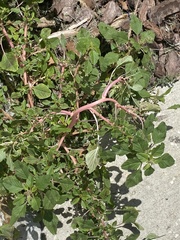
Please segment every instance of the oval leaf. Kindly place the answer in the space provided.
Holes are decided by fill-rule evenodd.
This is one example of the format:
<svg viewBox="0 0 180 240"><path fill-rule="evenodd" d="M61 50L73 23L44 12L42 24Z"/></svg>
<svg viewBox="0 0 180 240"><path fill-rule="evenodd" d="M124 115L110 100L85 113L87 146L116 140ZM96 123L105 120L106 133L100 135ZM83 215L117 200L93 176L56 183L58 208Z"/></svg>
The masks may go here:
<svg viewBox="0 0 180 240"><path fill-rule="evenodd" d="M16 72L18 69L18 61L17 59L12 52L8 52L10 53L4 53L2 57L2 61L0 63L0 68L6 71Z"/></svg>
<svg viewBox="0 0 180 240"><path fill-rule="evenodd" d="M160 158L158 158L157 162L160 168L164 168L172 166L175 162L175 161L171 155L167 153L163 154Z"/></svg>
<svg viewBox="0 0 180 240"><path fill-rule="evenodd" d="M37 97L40 99L45 99L49 97L50 97L51 93L51 91L45 84L41 83L39 84L33 88L34 92L34 93L36 96Z"/></svg>
<svg viewBox="0 0 180 240"><path fill-rule="evenodd" d="M88 171L89 174L93 172L96 168L99 163L99 158L98 153L99 147L95 148L97 149L91 150L91 151L87 153L85 159L86 157L86 163L89 170Z"/></svg>
<svg viewBox="0 0 180 240"><path fill-rule="evenodd" d="M140 182L142 181L142 172L141 170L137 170L137 171L132 172L134 173L129 174L126 180L126 183L125 183L128 188L132 187L136 185Z"/></svg>

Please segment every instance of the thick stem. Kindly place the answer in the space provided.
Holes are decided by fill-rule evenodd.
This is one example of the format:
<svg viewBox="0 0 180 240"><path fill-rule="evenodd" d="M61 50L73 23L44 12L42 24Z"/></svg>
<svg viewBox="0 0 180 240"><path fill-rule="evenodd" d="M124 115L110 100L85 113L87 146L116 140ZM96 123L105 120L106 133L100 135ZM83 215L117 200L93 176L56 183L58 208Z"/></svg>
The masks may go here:
<svg viewBox="0 0 180 240"><path fill-rule="evenodd" d="M125 111L127 113L139 119L142 125L143 125L143 122L141 118L136 114L129 110L124 106L120 105L115 99L109 98L102 98L104 99L100 99L94 102L81 107L73 112L72 114L72 118L71 122L68 127L68 128L72 129L74 125L78 122L79 118L79 114L84 111L88 110L104 102L108 102L106 101L113 102L116 106L116 107L121 109ZM57 151L60 148L67 134L66 132L61 138L58 143Z"/></svg>
<svg viewBox="0 0 180 240"><path fill-rule="evenodd" d="M125 83L123 82L127 79L122 78L124 77L120 77L115 80L110 84L106 87L102 95L102 98L106 98L109 91L113 86L119 82Z"/></svg>

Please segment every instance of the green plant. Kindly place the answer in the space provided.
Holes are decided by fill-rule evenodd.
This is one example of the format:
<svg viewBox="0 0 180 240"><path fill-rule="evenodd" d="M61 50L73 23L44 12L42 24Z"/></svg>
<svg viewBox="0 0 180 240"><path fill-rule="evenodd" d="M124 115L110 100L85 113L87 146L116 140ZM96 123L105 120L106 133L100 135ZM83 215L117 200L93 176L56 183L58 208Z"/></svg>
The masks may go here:
<svg viewBox="0 0 180 240"><path fill-rule="evenodd" d="M12 240L14 223L29 211L36 213L36 218L44 223L51 233L56 234L58 219L53 210L54 206L70 199L72 204L79 207L79 215L73 218L72 226L76 231L71 235L71 239L119 239L123 234L123 225L132 224L136 229L140 228L137 222L138 211L134 207L122 206L120 210L123 217L121 227L117 228L116 221L112 225L108 221L108 215L115 209L111 194L111 185L106 163L113 161L116 155L126 155L127 159L120 168L130 171L125 183L128 188L134 186L143 180L143 175L148 176L155 172L153 167L156 163L162 168L169 167L174 163L174 159L168 154L164 152L164 140L166 136L166 126L164 122L155 127L154 123L156 119L155 113L148 114L146 113L159 111L158 101L163 99L165 95L157 96L148 91L149 79L154 66L149 64L152 53L146 45L154 40L154 34L150 31L143 31L141 23L135 15L131 19L132 37L128 38L128 33L122 31L120 32L103 23L99 23L99 30L102 37L106 40L110 47L110 51L102 51L101 41L97 38L92 37L86 29L81 29L74 39L74 47L70 52L66 48L66 38L47 38L52 33L50 29L45 28L40 31L34 29L38 20L37 13L38 4L33 1L26 1L18 6L14 2L8 4L5 0L1 6L1 54L2 58L0 63L1 79L0 102L1 100L0 141L0 193L3 204L7 205L11 212L10 222L0 227L0 234ZM104 149L101 144L101 140L107 134L117 142L110 148ZM125 239L135 239L139 236L132 234Z"/></svg>

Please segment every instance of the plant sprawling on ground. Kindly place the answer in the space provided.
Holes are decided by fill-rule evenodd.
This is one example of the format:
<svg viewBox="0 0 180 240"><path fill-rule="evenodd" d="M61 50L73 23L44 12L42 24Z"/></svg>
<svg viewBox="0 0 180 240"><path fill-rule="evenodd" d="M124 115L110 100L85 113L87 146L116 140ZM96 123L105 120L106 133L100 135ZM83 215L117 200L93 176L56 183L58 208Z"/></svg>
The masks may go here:
<svg viewBox="0 0 180 240"><path fill-rule="evenodd" d="M125 183L129 189L143 180L143 176L148 176L153 173L155 164L162 168L170 167L175 161L168 153L164 153L164 140L166 136L166 126L163 121L155 128L156 113L159 109L158 101L164 101L164 95L158 96L150 92L149 84L150 78L153 71L152 52L147 45L154 41L154 33L150 31L143 31L141 22L135 15L131 15L130 24L132 32L130 38L126 31L118 31L103 23L99 23L100 37L92 37L88 31L82 28L70 42L71 47L68 51L66 45L68 41L65 37L57 38L50 38L51 29L47 28L40 30L35 26L38 21L38 3L43 2L29 0L17 5L16 1L1 1L0 8L1 41L0 82L0 184L1 206L6 205L11 211L10 221L0 227L0 235L12 240L14 223L28 212L33 212L38 221L42 221L51 233L55 234L57 230L58 219L53 210L56 204L61 204L69 200L78 210L72 221L73 232L70 239L120 239L123 235L123 227L130 225L137 229L141 228L137 222L138 211L133 207L122 205L118 210L122 216L122 221L118 227L115 220L112 224L108 220L108 215L114 211L115 205L112 198L110 178L106 164L113 161L117 155L121 156L125 155L127 159L119 168L130 171ZM103 146L102 142L107 136L115 142L112 146ZM140 235L132 233L126 239L136 239Z"/></svg>

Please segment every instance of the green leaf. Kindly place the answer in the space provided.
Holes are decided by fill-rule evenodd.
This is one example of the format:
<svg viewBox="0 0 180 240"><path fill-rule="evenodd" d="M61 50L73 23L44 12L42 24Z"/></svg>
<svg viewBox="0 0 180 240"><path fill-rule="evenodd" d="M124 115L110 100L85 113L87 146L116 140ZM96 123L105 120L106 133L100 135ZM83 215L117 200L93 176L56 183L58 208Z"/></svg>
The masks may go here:
<svg viewBox="0 0 180 240"><path fill-rule="evenodd" d="M142 90L143 88L144 87L140 84L136 84L138 83L134 84L131 88L132 90L137 91L137 92Z"/></svg>
<svg viewBox="0 0 180 240"><path fill-rule="evenodd" d="M126 211L123 215L123 223L127 224L130 223L135 223L138 215L138 211L134 208L133 207L129 207L127 213Z"/></svg>
<svg viewBox="0 0 180 240"><path fill-rule="evenodd" d="M148 167L145 169L144 174L146 176L151 176L149 175L153 174L154 170L155 171L153 167L148 164L147 163Z"/></svg>
<svg viewBox="0 0 180 240"><path fill-rule="evenodd" d="M144 162L148 161L149 155L146 153L137 153L136 155L138 159L142 162Z"/></svg>
<svg viewBox="0 0 180 240"><path fill-rule="evenodd" d="M6 154L4 150L5 149L0 149L0 162L1 162L6 158Z"/></svg>
<svg viewBox="0 0 180 240"><path fill-rule="evenodd" d="M134 233L132 234L127 237L126 236L126 240L134 240L139 239L137 238L141 235L139 233L135 234Z"/></svg>
<svg viewBox="0 0 180 240"><path fill-rule="evenodd" d="M146 240L151 240L163 237L164 236L166 235L163 235L159 236L153 233L151 233L149 234L148 235L145 239Z"/></svg>
<svg viewBox="0 0 180 240"><path fill-rule="evenodd" d="M85 61L83 65L84 73L85 71L85 76L88 76L91 72L93 68L91 63L89 62L91 61Z"/></svg>
<svg viewBox="0 0 180 240"><path fill-rule="evenodd" d="M94 65L98 62L99 56L99 55L96 51L92 50L91 50L89 53L90 60L93 65Z"/></svg>
<svg viewBox="0 0 180 240"><path fill-rule="evenodd" d="M158 157L162 155L164 151L165 145L166 144L163 143L159 144L159 145L155 147L151 150L152 152L153 157Z"/></svg>
<svg viewBox="0 0 180 240"><path fill-rule="evenodd" d="M159 105L153 103L147 102L141 102L139 105L140 111L146 112L155 111L153 112L158 112L162 109L159 107Z"/></svg>
<svg viewBox="0 0 180 240"><path fill-rule="evenodd" d="M46 209L53 209L54 207L57 203L60 197L59 192L55 190L51 189L52 190L48 190L45 194L43 200L43 207Z"/></svg>
<svg viewBox="0 0 180 240"><path fill-rule="evenodd" d="M38 189L43 191L44 190L49 186L47 185L50 185L51 176L49 175L44 175L42 176L36 176L36 185Z"/></svg>
<svg viewBox="0 0 180 240"><path fill-rule="evenodd" d="M163 122L162 122L157 126L159 127L157 127L153 130L152 137L154 144L160 143L160 142L164 141L164 140L166 136L167 127L165 123Z"/></svg>
<svg viewBox="0 0 180 240"><path fill-rule="evenodd" d="M19 161L16 161L14 164L15 170L15 174L18 178L27 179L28 179L28 177L30 173L28 169L27 164Z"/></svg>
<svg viewBox="0 0 180 240"><path fill-rule="evenodd" d="M40 37L43 39L47 39L47 38L51 33L51 29L49 28L44 28L41 30Z"/></svg>
<svg viewBox="0 0 180 240"><path fill-rule="evenodd" d="M17 72L18 68L18 61L14 54L11 52L7 53L4 53L2 57L2 59L0 63L0 69L7 71L13 72Z"/></svg>
<svg viewBox="0 0 180 240"><path fill-rule="evenodd" d="M6 189L11 193L15 193L14 194L19 192L23 190L23 187L21 182L14 176L7 176L9 177L5 177L3 180L3 184Z"/></svg>
<svg viewBox="0 0 180 240"><path fill-rule="evenodd" d="M151 94L147 91L144 89L143 89L137 93L143 98L150 98L151 96Z"/></svg>
<svg viewBox="0 0 180 240"><path fill-rule="evenodd" d="M99 152L99 147L95 148L97 149L92 150L86 154L85 159L86 157L86 163L88 168L88 172L89 174L93 172L95 170L99 163L99 157L98 150Z"/></svg>
<svg viewBox="0 0 180 240"><path fill-rule="evenodd" d="M120 58L117 62L117 66L120 66L130 62L133 62L133 60L132 56L128 55L130 56L126 56L122 58Z"/></svg>
<svg viewBox="0 0 180 240"><path fill-rule="evenodd" d="M74 183L71 179L67 178L62 179L60 180L60 184L62 188L62 192L67 192L73 188L74 187Z"/></svg>
<svg viewBox="0 0 180 240"><path fill-rule="evenodd" d="M74 234L73 232L70 236L70 239L75 240L87 240L90 238L88 236L82 233L76 232Z"/></svg>
<svg viewBox="0 0 180 240"><path fill-rule="evenodd" d="M98 25L99 30L100 34L102 34L105 39L107 40L111 40L111 39L115 41L119 44L123 44L127 42L128 40L128 34L124 31L118 32L120 31L118 31L114 28L102 22L101 21Z"/></svg>
<svg viewBox="0 0 180 240"><path fill-rule="evenodd" d="M17 205L13 208L12 213L12 215L10 220L10 224L13 225L20 217L24 217L26 212L26 203L25 203L21 205Z"/></svg>
<svg viewBox="0 0 180 240"><path fill-rule="evenodd" d="M41 199L37 196L32 197L29 201L28 201L30 205L35 211L39 211L39 210L41 206Z"/></svg>
<svg viewBox="0 0 180 240"><path fill-rule="evenodd" d="M132 187L136 185L140 182L142 181L142 172L141 170L137 170L137 171L132 172L134 173L129 174L126 180L125 184L128 188Z"/></svg>
<svg viewBox="0 0 180 240"><path fill-rule="evenodd" d="M180 104L175 104L170 107L167 109L176 109L180 108Z"/></svg>
<svg viewBox="0 0 180 240"><path fill-rule="evenodd" d="M106 54L104 58L104 62L105 60L108 66L112 64L117 62L119 58L119 54L112 52L110 52Z"/></svg>
<svg viewBox="0 0 180 240"><path fill-rule="evenodd" d="M12 160L10 153L8 156L7 154L6 162L8 166L11 171L14 171L14 164Z"/></svg>
<svg viewBox="0 0 180 240"><path fill-rule="evenodd" d="M51 91L45 84L41 83L39 84L33 88L33 90L37 98L41 99L45 99L49 97L50 97L51 93Z"/></svg>
<svg viewBox="0 0 180 240"><path fill-rule="evenodd" d="M164 168L172 166L175 162L175 161L171 155L167 153L166 153L164 154L160 157L161 158L156 159L156 161L158 164L160 168Z"/></svg>
<svg viewBox="0 0 180 240"><path fill-rule="evenodd" d="M4 225L0 226L0 236L4 237L1 239L5 239L3 238L10 240L8 239L13 239L14 235L14 226L12 226L9 224L2 224Z"/></svg>
<svg viewBox="0 0 180 240"><path fill-rule="evenodd" d="M144 139L139 137L140 136L136 136L133 141L133 150L135 150L137 152L141 153L147 150L148 148L148 144L147 140Z"/></svg>
<svg viewBox="0 0 180 240"><path fill-rule="evenodd" d="M74 228L79 228L80 231L87 231L91 229L96 229L97 227L93 221L92 219L86 220L82 217L75 217L73 220L71 225L72 227L72 228L76 229Z"/></svg>
<svg viewBox="0 0 180 240"><path fill-rule="evenodd" d="M155 37L155 33L153 31L149 30L141 32L140 36L140 40L141 44L150 43L152 43L153 42Z"/></svg>
<svg viewBox="0 0 180 240"><path fill-rule="evenodd" d="M20 194L16 195L16 197L13 202L13 205L23 205L25 203L26 199L24 195L23 194Z"/></svg>
<svg viewBox="0 0 180 240"><path fill-rule="evenodd" d="M127 170L137 170L140 166L141 165L141 161L140 161L136 158L133 158L129 159L122 164L121 167L122 169Z"/></svg>
<svg viewBox="0 0 180 240"><path fill-rule="evenodd" d="M50 210L45 210L45 213L43 217L43 222L44 224L50 232L54 235L56 234L57 230L57 226L59 221L57 216L51 211L53 210L48 211Z"/></svg>
<svg viewBox="0 0 180 240"><path fill-rule="evenodd" d="M133 13L131 16L130 24L131 28L136 35L139 35L142 31L142 23Z"/></svg>

